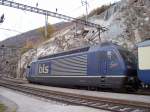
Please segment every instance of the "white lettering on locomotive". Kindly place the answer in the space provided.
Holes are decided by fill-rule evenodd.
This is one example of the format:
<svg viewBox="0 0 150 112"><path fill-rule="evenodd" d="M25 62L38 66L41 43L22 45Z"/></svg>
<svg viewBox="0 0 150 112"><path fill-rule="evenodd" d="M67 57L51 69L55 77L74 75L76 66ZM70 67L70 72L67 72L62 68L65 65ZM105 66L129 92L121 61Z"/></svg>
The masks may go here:
<svg viewBox="0 0 150 112"><path fill-rule="evenodd" d="M39 67L39 72L40 74L44 73L45 74L49 73L49 69L48 68L50 67L44 64L40 64Z"/></svg>

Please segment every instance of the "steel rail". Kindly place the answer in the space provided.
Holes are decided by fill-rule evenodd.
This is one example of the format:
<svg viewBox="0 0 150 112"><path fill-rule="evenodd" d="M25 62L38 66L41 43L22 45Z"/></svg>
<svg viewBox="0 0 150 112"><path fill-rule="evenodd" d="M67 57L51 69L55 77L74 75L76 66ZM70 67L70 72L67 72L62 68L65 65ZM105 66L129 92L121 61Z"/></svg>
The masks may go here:
<svg viewBox="0 0 150 112"><path fill-rule="evenodd" d="M88 97L84 95L80 95L69 93L54 91L32 87L27 86L15 83L3 81L0 81L0 86L1 86L15 90L20 91L24 93L30 94L33 95L47 99L54 100L71 104L81 105L90 107L98 109L106 110L116 112L149 112L150 110L150 104L139 102L131 101L119 100L107 98L103 98L88 96Z"/></svg>

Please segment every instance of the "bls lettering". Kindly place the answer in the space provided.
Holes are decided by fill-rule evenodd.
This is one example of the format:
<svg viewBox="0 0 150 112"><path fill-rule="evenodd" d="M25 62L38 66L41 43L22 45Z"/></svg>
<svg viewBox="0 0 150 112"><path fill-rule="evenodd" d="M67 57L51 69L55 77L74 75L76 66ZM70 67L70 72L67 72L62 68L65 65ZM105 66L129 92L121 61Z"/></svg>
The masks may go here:
<svg viewBox="0 0 150 112"><path fill-rule="evenodd" d="M49 73L49 68L48 70L49 66L45 64L40 64L39 67L39 72L40 74L44 73L45 74Z"/></svg>

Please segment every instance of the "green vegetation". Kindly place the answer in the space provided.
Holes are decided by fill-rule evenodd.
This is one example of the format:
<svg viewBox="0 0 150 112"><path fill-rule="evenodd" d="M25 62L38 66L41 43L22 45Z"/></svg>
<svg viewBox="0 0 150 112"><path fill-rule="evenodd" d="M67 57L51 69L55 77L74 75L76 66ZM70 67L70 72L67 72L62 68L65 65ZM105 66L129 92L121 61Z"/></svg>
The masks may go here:
<svg viewBox="0 0 150 112"><path fill-rule="evenodd" d="M34 40L27 40L25 44L21 49L21 54L23 54L30 50L30 49L37 48L37 46L41 44L43 42L51 38L51 36L55 31L52 25L50 24L48 24L47 28L48 26L47 31L47 37L45 37L45 27L42 27L37 30L42 33L42 36L38 41Z"/></svg>
<svg viewBox="0 0 150 112"><path fill-rule="evenodd" d="M6 107L5 106L5 105L0 103L0 112L4 112Z"/></svg>
<svg viewBox="0 0 150 112"><path fill-rule="evenodd" d="M88 17L90 17L94 15L99 15L105 11L106 10L110 8L113 4L108 4L110 5L102 5L102 6L97 8L93 10L89 13Z"/></svg>
<svg viewBox="0 0 150 112"><path fill-rule="evenodd" d="M48 24L47 29L47 37L45 37L45 27L42 27L38 29L40 33L41 31L42 34L44 39L46 40L50 38L51 38L51 36L54 32L55 31L54 27L50 24Z"/></svg>
<svg viewBox="0 0 150 112"><path fill-rule="evenodd" d="M34 48L33 42L29 40L27 40L25 45L21 50L21 54L23 54L29 50Z"/></svg>
<svg viewBox="0 0 150 112"><path fill-rule="evenodd" d="M16 112L16 108L15 110L12 112Z"/></svg>

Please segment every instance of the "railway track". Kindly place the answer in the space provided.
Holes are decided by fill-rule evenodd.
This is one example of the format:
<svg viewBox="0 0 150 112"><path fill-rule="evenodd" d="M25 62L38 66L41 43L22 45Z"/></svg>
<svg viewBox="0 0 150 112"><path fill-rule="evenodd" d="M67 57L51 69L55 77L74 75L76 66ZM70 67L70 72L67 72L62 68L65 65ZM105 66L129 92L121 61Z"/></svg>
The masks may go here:
<svg viewBox="0 0 150 112"><path fill-rule="evenodd" d="M22 84L28 83L28 81L26 80L20 79L10 78L4 77L0 77L0 80L4 80L3 81L15 83Z"/></svg>
<svg viewBox="0 0 150 112"><path fill-rule="evenodd" d="M114 112L150 112L150 104L146 103L130 101L120 100L105 98L92 97L81 95L74 94L62 92L46 90L44 89L35 88L23 85L23 84L16 83L12 82L2 81L0 79L0 86L6 87L7 88L15 90L28 94L33 95L47 99L52 100L54 100L67 103L69 104L73 104L86 106L98 109L106 110Z"/></svg>
<svg viewBox="0 0 150 112"><path fill-rule="evenodd" d="M19 79L20 80L16 79L10 78L12 79L8 78L0 78L4 81L8 81L14 83L22 84L26 84L29 82L27 80L23 80ZM150 90L148 89L149 90L145 89L140 89L136 92L130 92L125 94L131 94L144 95L149 95L150 97ZM116 91L111 90L106 90L108 89L104 90L100 90L100 91L104 92L110 92L111 91L112 93L116 93ZM99 90L93 90L95 91L99 91ZM119 93L118 90L117 93ZM86 90L88 89L86 89L84 88ZM120 91L120 93L121 93L121 92ZM82 89L83 89L83 88L82 88Z"/></svg>

